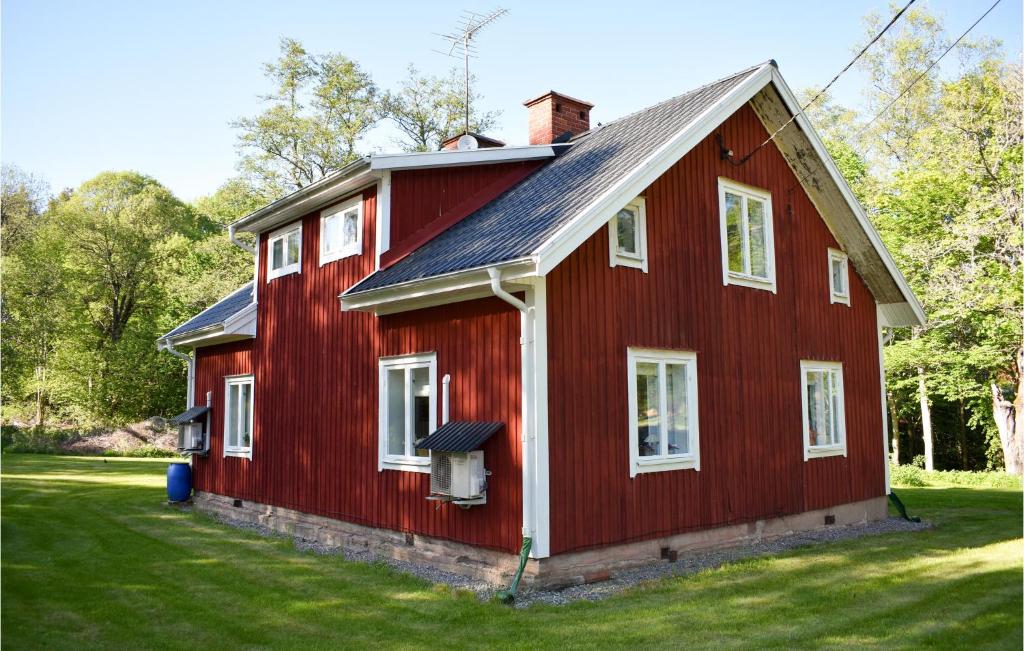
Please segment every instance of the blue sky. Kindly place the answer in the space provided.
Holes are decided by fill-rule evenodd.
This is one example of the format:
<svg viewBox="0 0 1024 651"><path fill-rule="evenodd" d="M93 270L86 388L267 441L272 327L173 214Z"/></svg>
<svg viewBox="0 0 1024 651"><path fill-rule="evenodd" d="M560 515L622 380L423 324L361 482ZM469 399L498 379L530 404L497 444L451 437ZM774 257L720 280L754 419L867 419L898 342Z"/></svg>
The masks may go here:
<svg viewBox="0 0 1024 651"><path fill-rule="evenodd" d="M236 1L220 0L160 2L114 1L2 0L2 139L0 157L46 179L54 191L76 185L105 169L134 169L153 176L187 200L210 192L235 173L235 134L228 122L260 111L259 93L269 90L260 65L277 57L279 37L296 37L312 52L338 51L360 62L383 88L395 87L411 61L428 73L444 74L454 61L432 51L443 46L434 33L450 31L464 7L484 12L495 5L467 1L358 3L347 0ZM593 121L607 121L755 63L774 58L792 88L824 84L850 59L852 45L863 37L862 16L873 10L888 15L891 9L880 0L769 2L548 2L505 2L510 13L480 36L481 59L472 62L487 109L503 111L499 128L490 134L514 144L526 140L526 99L550 88L594 102ZM972 34L1001 38L1010 57L1021 56L1021 0L1004 0ZM958 35L990 5L989 0L918 0L944 16L949 34ZM856 106L864 79L852 71L833 88L838 101ZM394 131L384 125L369 135L365 150L393 150Z"/></svg>

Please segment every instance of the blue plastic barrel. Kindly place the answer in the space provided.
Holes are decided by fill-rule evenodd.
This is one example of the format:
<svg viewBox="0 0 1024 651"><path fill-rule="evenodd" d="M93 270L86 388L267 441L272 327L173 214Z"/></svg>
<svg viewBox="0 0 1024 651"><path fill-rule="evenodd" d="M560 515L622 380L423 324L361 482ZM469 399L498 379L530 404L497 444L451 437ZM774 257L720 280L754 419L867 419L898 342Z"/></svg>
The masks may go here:
<svg viewBox="0 0 1024 651"><path fill-rule="evenodd" d="M190 464L185 463L172 463L168 465L167 478L167 491L168 497L171 502L180 502L187 501L190 496L192 488L192 476Z"/></svg>

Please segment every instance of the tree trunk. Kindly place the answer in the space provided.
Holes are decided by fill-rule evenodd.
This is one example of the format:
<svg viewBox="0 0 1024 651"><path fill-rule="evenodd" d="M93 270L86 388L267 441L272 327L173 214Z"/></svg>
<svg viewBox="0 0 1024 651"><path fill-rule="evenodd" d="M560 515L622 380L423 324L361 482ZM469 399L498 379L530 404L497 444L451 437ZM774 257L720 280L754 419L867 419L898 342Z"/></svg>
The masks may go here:
<svg viewBox="0 0 1024 651"><path fill-rule="evenodd" d="M934 471L933 441L931 417L924 372L923 367L918 367L918 382L920 406L922 422L922 432L924 445L925 469L929 471Z"/></svg>
<svg viewBox="0 0 1024 651"><path fill-rule="evenodd" d="M36 371L37 388L36 395L36 419L35 417L36 426L42 428L44 425L44 397L45 371L44 367L37 366Z"/></svg>
<svg viewBox="0 0 1024 651"><path fill-rule="evenodd" d="M1017 383L1015 400L1011 402L1004 399L997 383L992 382L990 386L992 394L993 406L993 415L999 435L1003 454L1006 472L1020 475L1024 469L1024 452L1022 442L1021 424L1024 420L1024 361L1024 346L1016 351Z"/></svg>
<svg viewBox="0 0 1024 651"><path fill-rule="evenodd" d="M958 401L959 430L958 431L958 444L961 460L961 470L969 470L969 456L967 446L967 437L964 410L964 403L962 399Z"/></svg>
<svg viewBox="0 0 1024 651"><path fill-rule="evenodd" d="M891 460L894 465L900 465L900 446L899 433L898 414L896 402L892 392L888 392L887 399L891 423L891 448L892 446Z"/></svg>

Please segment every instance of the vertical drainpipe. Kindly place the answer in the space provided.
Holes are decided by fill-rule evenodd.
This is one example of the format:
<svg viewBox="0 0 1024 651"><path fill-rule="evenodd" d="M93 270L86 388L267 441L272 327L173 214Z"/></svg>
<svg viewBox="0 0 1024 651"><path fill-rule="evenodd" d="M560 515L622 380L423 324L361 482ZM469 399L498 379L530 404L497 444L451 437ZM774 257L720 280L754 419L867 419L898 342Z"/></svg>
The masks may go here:
<svg viewBox="0 0 1024 651"><path fill-rule="evenodd" d="M450 374L445 374L442 379L442 425L448 423L450 413L449 408Z"/></svg>
<svg viewBox="0 0 1024 651"><path fill-rule="evenodd" d="M876 303L876 325L878 333L878 355L880 378L881 409L883 449L883 458L886 496L891 493L890 478L889 437L889 430L887 414L887 397L884 358L884 345L889 338L883 333L885 320L880 305Z"/></svg>
<svg viewBox="0 0 1024 651"><path fill-rule="evenodd" d="M187 377L187 385L186 408L191 409L194 405L195 367L194 353L190 354L183 353L175 349L167 340L163 340L162 345L158 347L175 356L186 361L188 366Z"/></svg>

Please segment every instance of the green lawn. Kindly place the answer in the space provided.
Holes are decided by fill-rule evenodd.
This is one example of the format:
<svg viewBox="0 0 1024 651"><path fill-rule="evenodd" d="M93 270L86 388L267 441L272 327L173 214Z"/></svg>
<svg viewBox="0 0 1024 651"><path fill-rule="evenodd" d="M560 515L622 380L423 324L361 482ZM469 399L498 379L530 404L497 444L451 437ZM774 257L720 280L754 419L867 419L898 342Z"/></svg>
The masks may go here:
<svg viewBox="0 0 1024 651"><path fill-rule="evenodd" d="M132 460L4 454L2 464L2 645L8 648L328 648L385 645L392 647L695 647L800 648L836 646L1022 648L1022 502L1020 492L958 488L901 489L909 509L938 525L930 531L865 538L799 550L777 557L748 560L696 575L649 584L600 602L515 610L438 588L388 569L295 551L290 540L265 538L165 506L163 489L166 460Z"/></svg>

